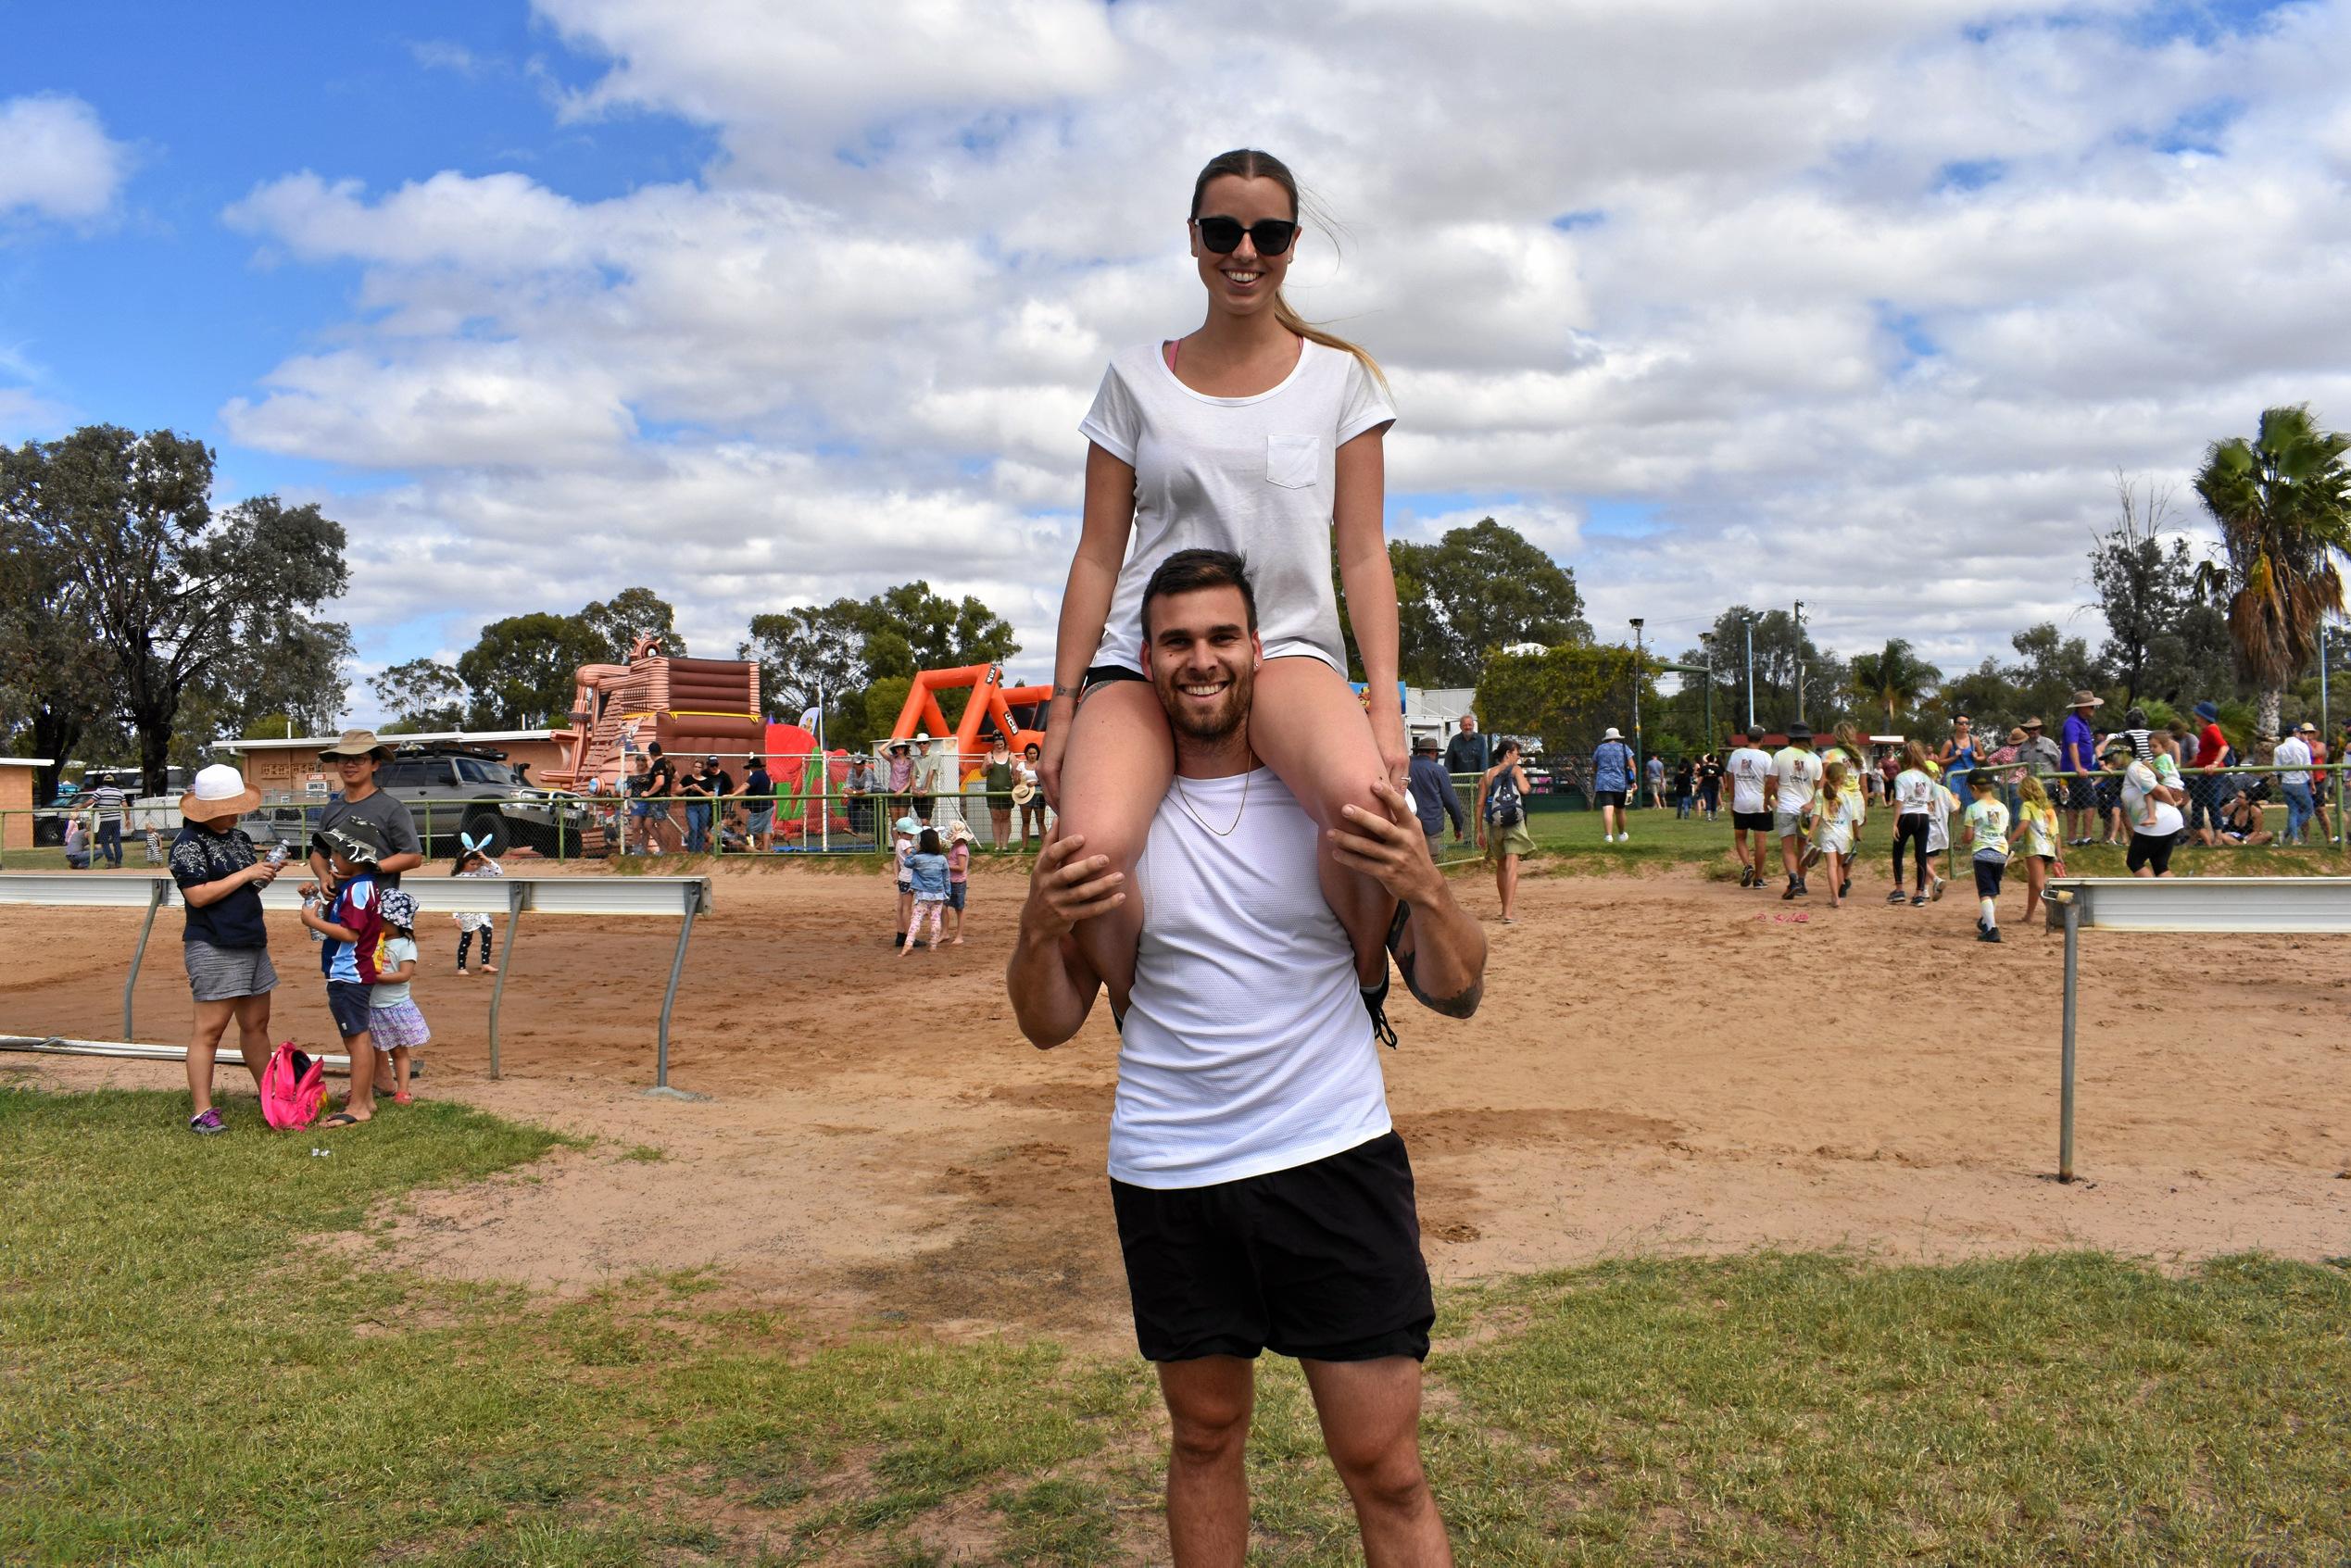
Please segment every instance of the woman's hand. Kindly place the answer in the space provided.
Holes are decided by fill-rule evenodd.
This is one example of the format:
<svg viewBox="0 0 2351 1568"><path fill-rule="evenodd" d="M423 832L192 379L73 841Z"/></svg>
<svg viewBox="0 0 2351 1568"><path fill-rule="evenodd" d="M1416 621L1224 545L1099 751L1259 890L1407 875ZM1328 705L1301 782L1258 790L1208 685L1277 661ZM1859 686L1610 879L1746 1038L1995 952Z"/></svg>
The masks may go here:
<svg viewBox="0 0 2351 1568"><path fill-rule="evenodd" d="M1057 696L1049 702L1047 721L1037 772L1047 803L1058 813L1061 809L1061 779L1062 764L1068 743L1070 726L1074 723L1077 705L1075 697Z"/></svg>
<svg viewBox="0 0 2351 1568"><path fill-rule="evenodd" d="M1375 739L1389 784L1401 794L1408 787L1411 756L1401 710L1395 708L1375 706L1370 717Z"/></svg>

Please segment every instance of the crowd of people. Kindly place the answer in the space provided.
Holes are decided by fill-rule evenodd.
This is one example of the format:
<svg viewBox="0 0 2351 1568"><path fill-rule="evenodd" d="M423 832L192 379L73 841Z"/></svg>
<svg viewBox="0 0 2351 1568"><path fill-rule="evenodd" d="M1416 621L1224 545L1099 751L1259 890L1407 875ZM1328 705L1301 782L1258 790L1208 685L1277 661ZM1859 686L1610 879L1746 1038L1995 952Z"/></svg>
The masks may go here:
<svg viewBox="0 0 2351 1568"><path fill-rule="evenodd" d="M1811 897L1813 870L1827 866L1822 891L1831 908L1847 897L1865 824L1874 812L1891 818L1891 904L1924 905L1942 897L1955 851L1967 851L1980 902L1980 939L1999 942L1996 900L2007 868L2016 863L2036 900L2051 874L2063 874L2065 849L2093 845L2121 847L2132 876L2172 876L2174 850L2343 842L2326 790L2345 752L2340 743L2331 753L2314 723L2303 722L2285 737L2259 736L2248 755L2230 744L2212 702L2194 705L2195 727L2178 720L2157 727L2135 706L2110 730L2098 725L2099 696L2077 691L2056 740L2031 717L1990 745L1960 713L1941 743L1868 741L1848 721L1819 741L1800 723L1775 752L1748 738L1723 759L1707 753L1666 767L1676 815L1715 820L1727 786L1741 887L1780 886L1783 900ZM1606 842L1629 837L1617 822L1632 762L1613 728L1594 750L1590 773ZM2283 806L2283 827L2269 827L2267 808Z"/></svg>
<svg viewBox="0 0 2351 1568"><path fill-rule="evenodd" d="M768 853L779 848L776 824L779 809L801 799L801 785L781 780L763 755L726 758L714 753L683 764L657 743L626 755L622 778L611 792L593 781L590 795L620 795L602 819L614 852L625 855ZM940 815L940 801L961 801L967 794L962 759L952 744L920 735L885 742L872 753L848 756L839 784L811 811L837 812L852 839L881 845L899 818L910 811L927 825ZM1016 754L1001 734L994 736L978 770L988 832L986 847L1032 850L1046 842L1052 818L1040 782L1041 747L1032 742ZM977 844L977 816L962 826ZM731 761L744 769L739 782L728 767ZM807 847L808 834L789 847Z"/></svg>

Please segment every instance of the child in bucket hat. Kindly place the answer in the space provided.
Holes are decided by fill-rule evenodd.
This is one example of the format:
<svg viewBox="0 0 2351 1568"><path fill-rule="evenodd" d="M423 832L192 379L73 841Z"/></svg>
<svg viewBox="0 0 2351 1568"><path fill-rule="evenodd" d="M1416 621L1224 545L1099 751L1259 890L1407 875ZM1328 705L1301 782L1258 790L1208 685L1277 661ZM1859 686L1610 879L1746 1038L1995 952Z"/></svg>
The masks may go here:
<svg viewBox="0 0 2351 1568"><path fill-rule="evenodd" d="M381 894L380 906L384 933L378 965L379 977L371 988L369 1023L374 1052L390 1058L393 1103L404 1106L412 1102L409 1091L413 1053L430 1040L429 1028L410 992L420 957L413 931L417 906L413 895L393 888Z"/></svg>
<svg viewBox="0 0 2351 1568"><path fill-rule="evenodd" d="M371 1027L371 991L378 978L383 926L380 890L374 872L386 851L383 835L373 823L354 817L321 833L318 842L329 856L336 882L331 899L322 909L318 884L304 884L303 924L322 936L321 961L330 1008L352 1064L345 1108L321 1124L328 1129L353 1125L371 1120L375 1093Z"/></svg>

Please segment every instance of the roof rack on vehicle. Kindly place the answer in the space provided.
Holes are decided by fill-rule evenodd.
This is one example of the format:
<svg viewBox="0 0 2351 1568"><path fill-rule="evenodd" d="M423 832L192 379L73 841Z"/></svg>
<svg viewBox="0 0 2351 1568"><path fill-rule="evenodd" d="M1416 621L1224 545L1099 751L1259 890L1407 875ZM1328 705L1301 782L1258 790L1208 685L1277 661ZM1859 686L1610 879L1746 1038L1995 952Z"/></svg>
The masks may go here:
<svg viewBox="0 0 2351 1568"><path fill-rule="evenodd" d="M508 755L505 751L475 743L434 741L425 742L394 743L395 757L409 759L442 756L459 756L501 762L507 760Z"/></svg>

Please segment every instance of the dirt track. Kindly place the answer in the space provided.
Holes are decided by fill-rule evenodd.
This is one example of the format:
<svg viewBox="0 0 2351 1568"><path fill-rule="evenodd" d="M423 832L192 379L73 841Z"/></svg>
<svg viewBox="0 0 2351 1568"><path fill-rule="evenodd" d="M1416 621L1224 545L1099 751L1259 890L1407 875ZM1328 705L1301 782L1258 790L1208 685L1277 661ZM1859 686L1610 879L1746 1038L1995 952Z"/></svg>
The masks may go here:
<svg viewBox="0 0 2351 1568"><path fill-rule="evenodd" d="M2345 1043L2351 945L2315 939L2087 938L2081 1010L2080 1185L2055 1185L2058 942L2019 924L1996 949L1973 941L1971 900L1889 910L1867 884L1845 910L1806 909L1688 872L1645 879L1530 879L1516 926L1488 925L1494 947L1484 1011L1465 1024L1402 1009L1403 1048L1387 1060L1391 1103L1418 1170L1428 1254L1441 1278L1563 1266L1614 1253L1846 1246L1901 1260L2087 1245L2171 1261L2255 1247L2302 1259L2351 1252L2351 1047ZM421 1198L400 1226L398 1253L426 1268L575 1289L635 1271L712 1264L828 1322L906 1318L960 1334L1007 1325L1118 1341L1125 1298L1102 1171L1116 1041L1104 1018L1062 1050L1039 1054L1016 1037L999 979L1021 883L1006 873L977 876L968 946L899 959L888 943L888 884L867 875L764 867L722 872L714 914L698 927L673 1035L673 1079L710 1102L650 1100L654 1014L674 927L615 920L526 922L505 1001L504 1082L484 1076L489 979L449 973L455 926L428 916L420 1002L436 1032L423 1090L606 1139L519 1179ZM0 910L0 1032L113 1036L135 917L117 912ZM316 1042L329 1030L309 943L288 919L271 929L283 976L274 1033ZM188 1010L170 928L159 931L138 1001L144 1038L177 1040ZM54 1064L0 1056L0 1073L59 1085L179 1083L170 1064ZM1456 883L1473 911L1493 914L1490 884ZM259 1126L249 1099L230 1111L239 1138Z"/></svg>

